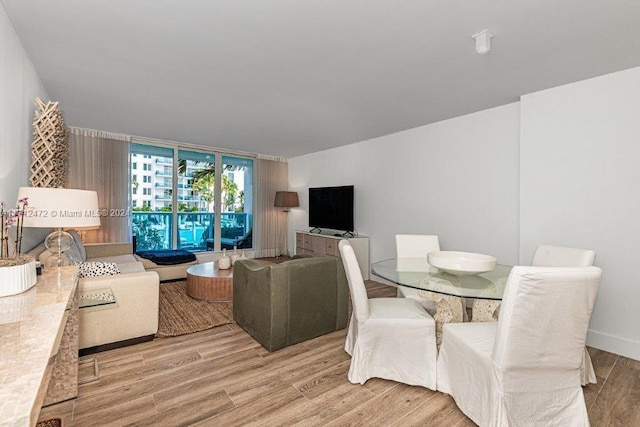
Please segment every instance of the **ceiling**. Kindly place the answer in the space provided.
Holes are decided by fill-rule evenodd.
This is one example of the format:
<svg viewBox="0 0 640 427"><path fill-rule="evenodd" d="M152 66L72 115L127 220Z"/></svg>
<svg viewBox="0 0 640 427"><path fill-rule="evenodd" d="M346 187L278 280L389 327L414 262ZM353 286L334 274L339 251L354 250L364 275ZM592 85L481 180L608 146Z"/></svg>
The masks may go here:
<svg viewBox="0 0 640 427"><path fill-rule="evenodd" d="M640 2L632 0L482 0L76 0L1 0L51 99L59 102L68 125L276 156L291 157L356 142L515 101L527 93L640 65ZM477 55L471 36L487 27L496 34L489 55Z"/></svg>

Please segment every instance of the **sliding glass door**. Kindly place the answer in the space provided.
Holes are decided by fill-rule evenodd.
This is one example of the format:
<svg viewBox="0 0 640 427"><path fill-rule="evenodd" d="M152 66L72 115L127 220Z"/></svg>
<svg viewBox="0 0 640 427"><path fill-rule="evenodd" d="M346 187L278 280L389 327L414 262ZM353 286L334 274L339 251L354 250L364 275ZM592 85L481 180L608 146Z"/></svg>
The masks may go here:
<svg viewBox="0 0 640 427"><path fill-rule="evenodd" d="M176 247L181 249L192 250L214 250L213 231L215 224L215 154L183 150L178 150L177 183L177 224L178 236Z"/></svg>
<svg viewBox="0 0 640 427"><path fill-rule="evenodd" d="M170 148L131 144L131 153L130 157L131 171L130 181L131 185L132 233L135 239L137 250L160 249L171 249L173 240L172 194L173 188L173 160L174 150Z"/></svg>
<svg viewBox="0 0 640 427"><path fill-rule="evenodd" d="M253 159L219 154L219 153L164 147L136 143L131 145L131 196L133 215L133 233L136 237L137 250L167 249L176 248L197 251L252 247L253 207Z"/></svg>
<svg viewBox="0 0 640 427"><path fill-rule="evenodd" d="M231 249L235 246L242 249L252 247L253 225L253 160L223 155L222 159L221 202L221 248Z"/></svg>

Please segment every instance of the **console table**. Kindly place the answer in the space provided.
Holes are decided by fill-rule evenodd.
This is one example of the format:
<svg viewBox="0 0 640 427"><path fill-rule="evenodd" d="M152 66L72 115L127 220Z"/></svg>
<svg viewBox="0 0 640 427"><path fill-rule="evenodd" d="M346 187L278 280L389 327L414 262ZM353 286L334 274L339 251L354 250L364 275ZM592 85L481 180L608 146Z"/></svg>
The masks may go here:
<svg viewBox="0 0 640 427"><path fill-rule="evenodd" d="M296 231L296 255L305 254L315 256L327 256L338 257L339 253L338 244L340 240L345 239L350 243L354 250L364 280L368 280L370 267L369 260L369 238L364 236L352 237L348 237L337 236L330 234L323 234L300 231Z"/></svg>
<svg viewBox="0 0 640 427"><path fill-rule="evenodd" d="M59 272L52 272L38 277L37 285L22 294L0 298L0 425L35 426L42 405L60 402L77 396L78 342L78 314L77 267L62 267Z"/></svg>

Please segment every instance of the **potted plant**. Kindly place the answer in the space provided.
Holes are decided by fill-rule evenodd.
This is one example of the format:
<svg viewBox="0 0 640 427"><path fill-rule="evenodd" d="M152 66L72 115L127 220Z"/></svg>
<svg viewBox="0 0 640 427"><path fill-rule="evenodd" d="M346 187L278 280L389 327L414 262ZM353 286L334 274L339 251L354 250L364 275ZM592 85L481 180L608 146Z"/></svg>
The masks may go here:
<svg viewBox="0 0 640 427"><path fill-rule="evenodd" d="M15 295L23 292L35 285L37 279L36 274L36 265L35 261L32 257L21 254L21 248L24 216L28 205L28 200L25 198L19 200L16 208L12 209L7 209L4 202L0 202L0 217L1 221L0 232L0 297ZM10 228L16 225L16 233L14 251L10 254L9 241Z"/></svg>

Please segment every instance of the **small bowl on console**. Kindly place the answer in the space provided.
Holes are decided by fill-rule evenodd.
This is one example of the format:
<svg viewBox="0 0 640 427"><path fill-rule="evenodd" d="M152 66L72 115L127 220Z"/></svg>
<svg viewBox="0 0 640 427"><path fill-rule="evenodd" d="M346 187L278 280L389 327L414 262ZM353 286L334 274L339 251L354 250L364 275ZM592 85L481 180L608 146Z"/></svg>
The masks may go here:
<svg viewBox="0 0 640 427"><path fill-rule="evenodd" d="M496 258L492 256L482 254L463 252L447 251L428 252L427 258L430 265L448 273L455 275L473 275L488 272L494 270L496 266Z"/></svg>

